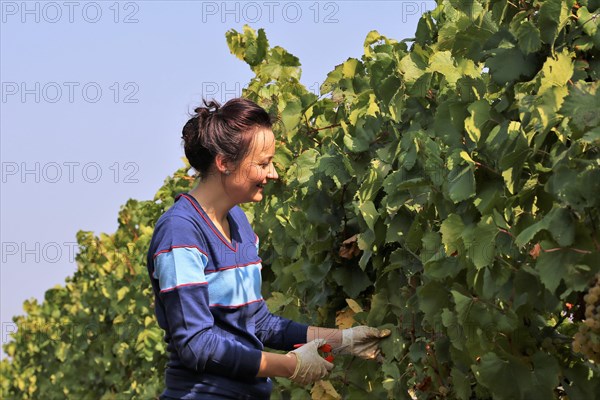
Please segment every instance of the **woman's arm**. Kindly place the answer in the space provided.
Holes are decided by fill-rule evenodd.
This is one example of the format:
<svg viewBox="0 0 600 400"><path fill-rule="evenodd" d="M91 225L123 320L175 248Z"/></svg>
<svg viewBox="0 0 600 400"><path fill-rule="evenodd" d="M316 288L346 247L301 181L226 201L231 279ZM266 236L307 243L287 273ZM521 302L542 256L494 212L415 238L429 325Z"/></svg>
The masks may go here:
<svg viewBox="0 0 600 400"><path fill-rule="evenodd" d="M313 326L309 326L307 332L307 342L317 339L324 339L334 348L340 347L342 344L342 330L337 329L325 328Z"/></svg>
<svg viewBox="0 0 600 400"><path fill-rule="evenodd" d="M257 377L281 377L290 378L294 373L297 362L297 358L293 353L281 354L265 352L262 352L262 355L259 370Z"/></svg>

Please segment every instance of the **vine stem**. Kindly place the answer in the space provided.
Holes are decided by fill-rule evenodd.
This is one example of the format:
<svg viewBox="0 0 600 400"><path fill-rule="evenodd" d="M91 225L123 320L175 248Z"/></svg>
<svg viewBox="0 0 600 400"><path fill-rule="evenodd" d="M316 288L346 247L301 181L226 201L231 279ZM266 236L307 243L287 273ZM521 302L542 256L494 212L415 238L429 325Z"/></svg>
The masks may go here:
<svg viewBox="0 0 600 400"><path fill-rule="evenodd" d="M502 174L490 167L477 161L474 161L475 165L481 167L485 168L487 170L499 176L502 176Z"/></svg>
<svg viewBox="0 0 600 400"><path fill-rule="evenodd" d="M435 350L433 349L429 346L430 352L429 350L429 355L430 355L434 364L432 367L435 373L438 380L438 382L440 386L444 386L444 380L441 375L439 362L438 361L436 356L435 355Z"/></svg>
<svg viewBox="0 0 600 400"><path fill-rule="evenodd" d="M345 193L347 188L347 184L344 184L342 188L341 199L341 203L340 205L344 215L343 220L344 223L342 237L343 235L344 240L346 239L347 229L347 217L345 208L344 203Z"/></svg>
<svg viewBox="0 0 600 400"><path fill-rule="evenodd" d="M542 251L547 252L545 253L558 251L566 249L569 250L582 254L591 254L592 252L593 251L579 249L570 247L565 248L557 247L556 248L546 249L542 249Z"/></svg>
<svg viewBox="0 0 600 400"><path fill-rule="evenodd" d="M583 30L583 25L584 25L594 20L600 16L600 13L596 13L592 15L591 15L589 19L584 22L583 21L582 28ZM577 19L579 19L580 18L575 15L572 15Z"/></svg>
<svg viewBox="0 0 600 400"><path fill-rule="evenodd" d="M312 128L308 127L309 130L307 133L307 137L308 137L314 142L318 145L322 145L321 144L315 137L311 135L312 131L310 129ZM307 126L309 126L309 124L308 120L306 116L306 114L304 114L305 122Z"/></svg>
<svg viewBox="0 0 600 400"><path fill-rule="evenodd" d="M586 212L591 222L592 229L593 235L592 234L592 239L597 250L600 250L600 242L599 244L596 237L598 232L597 231L595 222L596 222L590 210L586 208Z"/></svg>
<svg viewBox="0 0 600 400"><path fill-rule="evenodd" d="M318 132L318 131L332 128L341 126L341 124L334 124L325 127L319 128L309 128L309 132L307 133L313 133ZM307 124L308 126L308 122L307 120Z"/></svg>
<svg viewBox="0 0 600 400"><path fill-rule="evenodd" d="M513 238L515 237L511 232L507 230L502 228L498 228L499 230L500 231L512 237Z"/></svg>

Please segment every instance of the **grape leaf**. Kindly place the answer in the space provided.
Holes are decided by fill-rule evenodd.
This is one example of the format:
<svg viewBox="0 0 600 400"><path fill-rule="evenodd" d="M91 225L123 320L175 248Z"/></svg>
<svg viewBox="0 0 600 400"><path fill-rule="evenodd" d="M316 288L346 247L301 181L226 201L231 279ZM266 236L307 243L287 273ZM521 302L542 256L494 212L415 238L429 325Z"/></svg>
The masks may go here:
<svg viewBox="0 0 600 400"><path fill-rule="evenodd" d="M600 92L598 92L598 82L586 83L588 82L578 82L572 86L568 96L566 97L560 112L571 119L571 122L577 129L582 130L589 128L598 126L600 123L600 114L597 112L600 107Z"/></svg>
<svg viewBox="0 0 600 400"><path fill-rule="evenodd" d="M536 25L532 21L526 20L521 23L517 29L516 33L519 47L525 55L535 52L540 50L542 44L541 41L540 33Z"/></svg>

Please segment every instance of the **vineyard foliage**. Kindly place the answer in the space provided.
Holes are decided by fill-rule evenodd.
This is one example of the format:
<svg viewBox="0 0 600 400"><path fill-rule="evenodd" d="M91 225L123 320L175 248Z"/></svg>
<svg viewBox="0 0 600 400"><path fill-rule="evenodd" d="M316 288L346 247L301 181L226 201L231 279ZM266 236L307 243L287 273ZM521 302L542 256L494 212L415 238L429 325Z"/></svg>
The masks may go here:
<svg viewBox="0 0 600 400"><path fill-rule="evenodd" d="M319 382L310 390L277 378L273 398L316 399L411 399L593 399L600 391L600 370L591 356L600 343L598 296L586 295L600 269L600 93L597 86L600 73L600 0L564 1L444 0L420 19L415 37L400 42L371 31L365 39L363 57L348 59L328 74L317 96L300 83L300 60L280 47L270 47L263 30L229 31L226 36L230 51L249 65L255 75L243 92L280 119L274 130L278 141L275 163L281 179L266 188L264 201L244 206L261 240L264 291L272 312L313 325L346 327L356 323L391 328L392 336L383 342L383 364L341 356L327 381ZM20 330L4 348L12 360L1 363L2 398L64 398L91 399L152 398L162 391L166 348L153 315L152 294L145 268L145 255L156 219L172 204L174 195L193 187L187 165L166 180L153 201L128 201L120 212L117 233L98 237L79 231L78 270L65 286L48 290L44 303L25 302L26 316L15 317Z"/></svg>

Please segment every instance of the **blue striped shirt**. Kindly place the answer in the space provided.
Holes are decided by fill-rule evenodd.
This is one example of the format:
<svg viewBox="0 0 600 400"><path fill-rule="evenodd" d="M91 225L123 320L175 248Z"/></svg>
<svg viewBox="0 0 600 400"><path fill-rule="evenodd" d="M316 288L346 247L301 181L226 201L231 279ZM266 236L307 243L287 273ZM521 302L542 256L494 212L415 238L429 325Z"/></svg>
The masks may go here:
<svg viewBox="0 0 600 400"><path fill-rule="evenodd" d="M176 398L197 399L208 393L236 399L269 399L273 384L269 378L257 378L262 352L265 346L280 350L292 350L295 343L305 343L307 326L272 314L268 310L261 294L261 260L258 254L258 239L241 208L236 206L229 211L228 218L231 235L231 242L220 233L196 200L189 194L183 193L176 196L174 204L157 221L148 253L148 271L155 295L155 311L159 325L164 329L169 360L165 374L166 388L162 395Z"/></svg>

